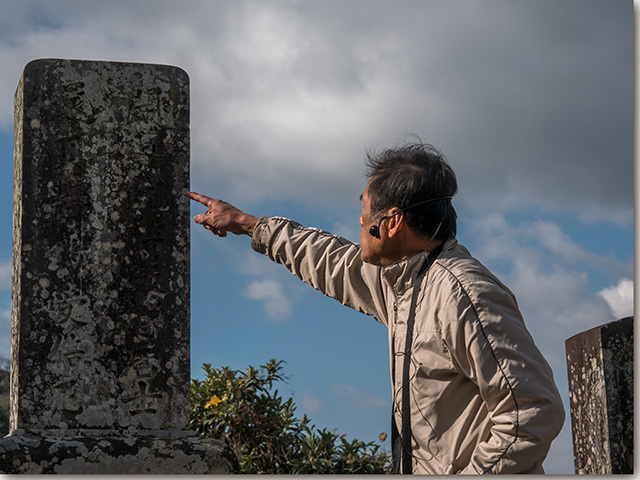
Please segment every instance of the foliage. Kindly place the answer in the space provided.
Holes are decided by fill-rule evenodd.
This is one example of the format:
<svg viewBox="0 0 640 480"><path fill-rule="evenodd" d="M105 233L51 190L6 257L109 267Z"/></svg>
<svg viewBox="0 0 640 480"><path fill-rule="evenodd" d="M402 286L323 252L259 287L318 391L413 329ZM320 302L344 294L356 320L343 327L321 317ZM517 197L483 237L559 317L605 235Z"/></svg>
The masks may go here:
<svg viewBox="0 0 640 480"><path fill-rule="evenodd" d="M241 473L298 474L386 473L389 465L388 455L374 442L366 443L357 439L349 442L344 435L338 435L335 430L317 429L304 414L300 420L295 417L296 407L291 397L285 401L273 387L276 382L287 382L282 374L283 362L274 359L257 369L249 365L245 372L226 367L212 368L210 364L204 364L205 377L203 381L191 380L191 427L204 436L223 440L234 452L239 459Z"/></svg>

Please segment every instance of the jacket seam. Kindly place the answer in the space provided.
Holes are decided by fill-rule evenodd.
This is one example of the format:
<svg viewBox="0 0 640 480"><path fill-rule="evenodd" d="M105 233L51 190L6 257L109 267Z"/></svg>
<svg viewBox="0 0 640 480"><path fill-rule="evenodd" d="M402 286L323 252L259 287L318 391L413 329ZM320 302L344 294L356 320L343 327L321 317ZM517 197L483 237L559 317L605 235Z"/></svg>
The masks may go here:
<svg viewBox="0 0 640 480"><path fill-rule="evenodd" d="M455 279L472 308L481 331L490 349L492 355L506 383L514 403L516 416L515 421L515 432L513 440L508 444L504 450L492 464L482 471L483 474L490 472L507 453L519 438L519 408L514 389L499 360L486 332L477 309L469 294L460 280L451 270L441 263L438 264L451 275Z"/></svg>

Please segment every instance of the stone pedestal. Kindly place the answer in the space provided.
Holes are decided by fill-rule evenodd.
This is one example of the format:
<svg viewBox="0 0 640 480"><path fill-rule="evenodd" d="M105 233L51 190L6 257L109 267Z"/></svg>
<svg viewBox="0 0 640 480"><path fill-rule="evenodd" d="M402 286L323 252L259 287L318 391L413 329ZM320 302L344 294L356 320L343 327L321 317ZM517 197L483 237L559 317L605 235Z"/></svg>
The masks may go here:
<svg viewBox="0 0 640 480"><path fill-rule="evenodd" d="M87 61L39 60L27 64L16 94L15 126L12 327L11 434L0 441L0 472L9 473L229 473L235 470L234 458L222 443L203 439L189 429L190 373L189 202L185 195L189 186L189 79L182 70L168 66Z"/></svg>
<svg viewBox="0 0 640 480"><path fill-rule="evenodd" d="M633 316L589 330L566 340L566 344L575 469L577 474L633 474L633 403L634 399L633 382Z"/></svg>
<svg viewBox="0 0 640 480"><path fill-rule="evenodd" d="M66 429L36 430L25 431L18 429L0 441L0 462L2 473L39 474L225 474L235 473L237 461L225 445L218 441L199 437L196 433L182 430L95 430L83 429L74 431Z"/></svg>

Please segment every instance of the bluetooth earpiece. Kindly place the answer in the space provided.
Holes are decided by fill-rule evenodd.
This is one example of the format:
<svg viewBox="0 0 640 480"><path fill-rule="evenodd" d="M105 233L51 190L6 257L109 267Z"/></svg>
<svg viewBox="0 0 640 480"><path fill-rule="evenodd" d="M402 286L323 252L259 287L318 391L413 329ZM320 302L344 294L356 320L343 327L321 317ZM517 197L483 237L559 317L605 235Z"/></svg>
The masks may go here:
<svg viewBox="0 0 640 480"><path fill-rule="evenodd" d="M399 210L399 211L391 215L386 215L381 218L378 224L371 227L369 231L370 235L376 238L380 238L380 226L383 220L387 218L391 218L404 210Z"/></svg>

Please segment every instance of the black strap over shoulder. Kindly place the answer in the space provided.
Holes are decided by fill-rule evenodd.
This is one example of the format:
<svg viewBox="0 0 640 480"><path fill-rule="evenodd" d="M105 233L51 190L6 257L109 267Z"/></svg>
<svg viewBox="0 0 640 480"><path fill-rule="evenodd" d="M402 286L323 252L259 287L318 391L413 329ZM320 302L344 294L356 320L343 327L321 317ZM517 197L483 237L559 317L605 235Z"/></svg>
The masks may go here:
<svg viewBox="0 0 640 480"><path fill-rule="evenodd" d="M392 411L392 448L393 468L394 473L412 474L412 441L410 403L410 375L411 351L415 318L415 311L420 290L419 286L421 277L425 274L442 251L444 245L442 244L430 252L420 269L416 278L412 294L411 304L407 320L405 347L403 353L402 398L402 422L401 429L399 433ZM393 377L395 381L395 371L396 355L393 351L394 358L393 367Z"/></svg>

